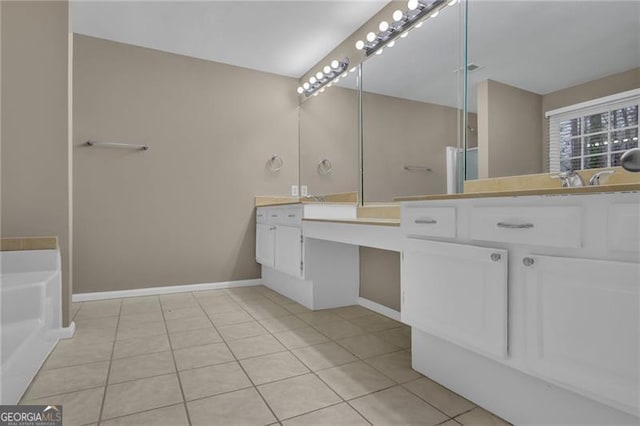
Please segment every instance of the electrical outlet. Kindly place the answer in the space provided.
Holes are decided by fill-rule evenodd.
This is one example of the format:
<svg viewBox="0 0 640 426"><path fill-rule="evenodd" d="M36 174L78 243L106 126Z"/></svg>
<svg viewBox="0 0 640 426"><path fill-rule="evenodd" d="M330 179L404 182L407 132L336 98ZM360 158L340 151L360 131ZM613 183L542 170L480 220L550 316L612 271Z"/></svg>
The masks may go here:
<svg viewBox="0 0 640 426"><path fill-rule="evenodd" d="M305 185L301 185L301 195L302 197L306 197L308 194L307 186Z"/></svg>
<svg viewBox="0 0 640 426"><path fill-rule="evenodd" d="M298 185L291 185L291 196L296 197L298 196Z"/></svg>

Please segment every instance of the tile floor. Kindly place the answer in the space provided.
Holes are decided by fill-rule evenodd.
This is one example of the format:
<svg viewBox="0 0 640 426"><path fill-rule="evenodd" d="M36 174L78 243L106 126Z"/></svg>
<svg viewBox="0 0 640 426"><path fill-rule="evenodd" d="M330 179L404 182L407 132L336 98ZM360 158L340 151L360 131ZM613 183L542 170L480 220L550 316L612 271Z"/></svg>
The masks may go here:
<svg viewBox="0 0 640 426"><path fill-rule="evenodd" d="M61 341L49 357L23 397L22 404L63 404L64 425L171 425L345 425L503 425L507 423L411 369L410 328L358 306L314 312L264 287L246 287L233 289L74 303L72 313L78 330L72 339Z"/></svg>

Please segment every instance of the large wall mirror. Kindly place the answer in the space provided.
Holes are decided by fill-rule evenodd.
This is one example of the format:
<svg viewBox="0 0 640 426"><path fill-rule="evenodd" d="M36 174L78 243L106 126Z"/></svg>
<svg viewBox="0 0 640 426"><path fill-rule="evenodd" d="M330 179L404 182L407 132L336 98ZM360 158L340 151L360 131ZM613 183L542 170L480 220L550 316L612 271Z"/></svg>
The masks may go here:
<svg viewBox="0 0 640 426"><path fill-rule="evenodd" d="M308 194L315 195L349 192L357 192L359 187L358 148L358 74L355 69L353 72L348 72L330 87L302 101L299 108L299 126L300 184L307 187Z"/></svg>
<svg viewBox="0 0 640 426"><path fill-rule="evenodd" d="M477 168L479 178L488 178L617 166L622 151L638 145L638 115L637 98L633 102L633 90L640 88L640 2L632 1L468 1L468 110L470 114L467 165L468 172ZM467 180L477 177L467 174Z"/></svg>
<svg viewBox="0 0 640 426"><path fill-rule="evenodd" d="M420 27L411 29L405 37L397 38L393 47L385 47L381 54L374 54L362 64L362 132L363 167L363 203L390 202L397 197L447 193L447 184L456 186L447 175L456 176L455 162L447 161L447 150L457 154L462 146L463 90L463 36L462 15L464 3L455 3L439 12L437 16L428 18Z"/></svg>

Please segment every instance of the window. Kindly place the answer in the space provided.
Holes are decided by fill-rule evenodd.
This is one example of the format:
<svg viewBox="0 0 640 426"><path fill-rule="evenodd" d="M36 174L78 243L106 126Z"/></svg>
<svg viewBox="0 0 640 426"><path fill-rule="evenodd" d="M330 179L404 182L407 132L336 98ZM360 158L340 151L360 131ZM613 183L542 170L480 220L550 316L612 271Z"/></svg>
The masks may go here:
<svg viewBox="0 0 640 426"><path fill-rule="evenodd" d="M640 99L640 89L637 89L552 111L546 113L549 123L549 172L557 172L619 166L620 158L625 151L632 148L638 147L638 119Z"/></svg>

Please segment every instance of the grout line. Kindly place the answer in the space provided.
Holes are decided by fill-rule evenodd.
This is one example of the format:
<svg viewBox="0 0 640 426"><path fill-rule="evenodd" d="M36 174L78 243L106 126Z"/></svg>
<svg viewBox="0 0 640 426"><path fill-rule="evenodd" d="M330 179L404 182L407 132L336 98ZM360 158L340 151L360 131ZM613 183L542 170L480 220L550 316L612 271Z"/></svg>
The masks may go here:
<svg viewBox="0 0 640 426"><path fill-rule="evenodd" d="M175 355L171 341L171 337L168 329L167 322L164 311L162 301L160 300L161 309L163 319L163 323L165 327L166 332L169 343L171 355L174 364L175 372L178 381L181 394L183 399L182 403L184 407L189 425L192 425L189 412L187 408L186 398L183 387L176 360Z"/></svg>
<svg viewBox="0 0 640 426"><path fill-rule="evenodd" d="M106 376L105 381L103 396L98 418L97 422L100 423L102 420L106 398L107 389L109 384L109 379L111 371L113 360L113 355L115 351L116 340L119 326L120 318L120 314L122 310L123 301L124 300L120 299L118 319L117 318L115 332L112 349Z"/></svg>
<svg viewBox="0 0 640 426"><path fill-rule="evenodd" d="M231 349L228 344L226 340L219 331L211 319L207 316L212 325L216 331L220 335L223 340L223 342L233 357L235 361L243 372L251 384L252 384L253 388L263 401L276 420L279 425L281 421L272 408L268 403L264 397L259 391L256 385L253 380L249 375L240 361L235 354ZM195 297L202 309L204 310L200 301ZM246 313L253 317L249 312Z"/></svg>
<svg viewBox="0 0 640 426"><path fill-rule="evenodd" d="M154 408L149 409L133 413L131 413L106 419L103 421L112 421L123 418L128 416L142 414L150 412L156 410L175 406L182 405L184 405L181 403L174 403L172 404L160 407ZM95 425L95 423L90 423L85 425L91 425Z"/></svg>

